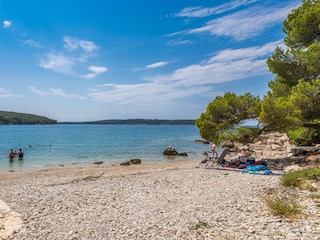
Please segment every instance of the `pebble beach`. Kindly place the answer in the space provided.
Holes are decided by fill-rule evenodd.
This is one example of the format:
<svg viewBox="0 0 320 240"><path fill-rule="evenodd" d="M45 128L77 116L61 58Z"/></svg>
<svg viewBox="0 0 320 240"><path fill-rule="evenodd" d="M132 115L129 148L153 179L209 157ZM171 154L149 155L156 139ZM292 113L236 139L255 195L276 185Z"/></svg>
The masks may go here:
<svg viewBox="0 0 320 240"><path fill-rule="evenodd" d="M177 239L181 240L194 239L320 239L320 207L302 191L298 192L301 199L300 203L303 208L303 214L293 219L286 218L272 215L264 200L265 196L281 190L279 183L279 176L266 176L211 169L205 169L198 165L200 161L189 160L173 163L147 164L124 166L97 166L82 168L64 168L22 173L6 173L0 175L0 239L10 239L25 240L38 239L55 240L122 239L126 240L135 239Z"/></svg>

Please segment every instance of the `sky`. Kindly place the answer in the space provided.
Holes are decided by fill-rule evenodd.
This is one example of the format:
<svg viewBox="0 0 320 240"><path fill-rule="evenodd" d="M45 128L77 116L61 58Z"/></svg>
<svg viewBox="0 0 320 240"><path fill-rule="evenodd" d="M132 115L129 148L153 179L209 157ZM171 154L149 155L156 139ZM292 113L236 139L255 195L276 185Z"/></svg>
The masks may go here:
<svg viewBox="0 0 320 240"><path fill-rule="evenodd" d="M110 119L196 119L205 111L209 103L226 92L233 92L240 96L248 92L263 98L269 89L267 83L275 77L269 71L266 61L274 52L277 46L282 46L285 35L282 31L282 23L291 11L301 5L301 0L176 0L81 0L0 0L0 110L34 114L48 117L60 121L90 121Z"/></svg>

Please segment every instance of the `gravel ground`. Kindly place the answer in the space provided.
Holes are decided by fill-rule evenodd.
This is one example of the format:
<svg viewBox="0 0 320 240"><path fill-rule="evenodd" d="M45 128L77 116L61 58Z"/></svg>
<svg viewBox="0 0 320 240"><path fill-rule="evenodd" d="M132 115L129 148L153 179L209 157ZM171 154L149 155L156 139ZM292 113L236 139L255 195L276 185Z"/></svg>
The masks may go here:
<svg viewBox="0 0 320 240"><path fill-rule="evenodd" d="M198 161L188 161L176 163L129 166L122 166L50 170L31 173L10 173L0 175L0 198L3 202L1 207L0 201L0 238L5 239L79 240L134 239L186 239L320 239L320 209L312 199L307 197L307 192L299 192L304 214L294 219L287 219L272 215L263 200L265 194L279 191L279 176L266 176L247 174L237 172L197 168Z"/></svg>

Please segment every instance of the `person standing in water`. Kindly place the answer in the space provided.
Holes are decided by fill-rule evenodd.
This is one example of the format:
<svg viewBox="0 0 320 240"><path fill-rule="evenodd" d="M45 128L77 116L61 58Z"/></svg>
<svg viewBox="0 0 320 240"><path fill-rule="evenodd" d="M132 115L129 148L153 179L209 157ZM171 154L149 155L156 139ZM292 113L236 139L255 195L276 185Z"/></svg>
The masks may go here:
<svg viewBox="0 0 320 240"><path fill-rule="evenodd" d="M9 160L12 161L13 161L13 160L16 155L16 151L15 151L12 149L10 149L9 156Z"/></svg>
<svg viewBox="0 0 320 240"><path fill-rule="evenodd" d="M18 155L18 159L21 160L23 159L24 153L21 148L20 148L17 154Z"/></svg>

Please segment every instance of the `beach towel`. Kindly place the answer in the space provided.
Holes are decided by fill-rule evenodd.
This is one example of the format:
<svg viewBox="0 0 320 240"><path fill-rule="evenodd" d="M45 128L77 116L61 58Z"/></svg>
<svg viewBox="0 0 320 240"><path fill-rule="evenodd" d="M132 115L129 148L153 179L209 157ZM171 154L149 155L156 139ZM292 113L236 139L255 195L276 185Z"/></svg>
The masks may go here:
<svg viewBox="0 0 320 240"><path fill-rule="evenodd" d="M263 165L248 165L246 168L247 170L252 171L257 171L268 170L267 166Z"/></svg>

